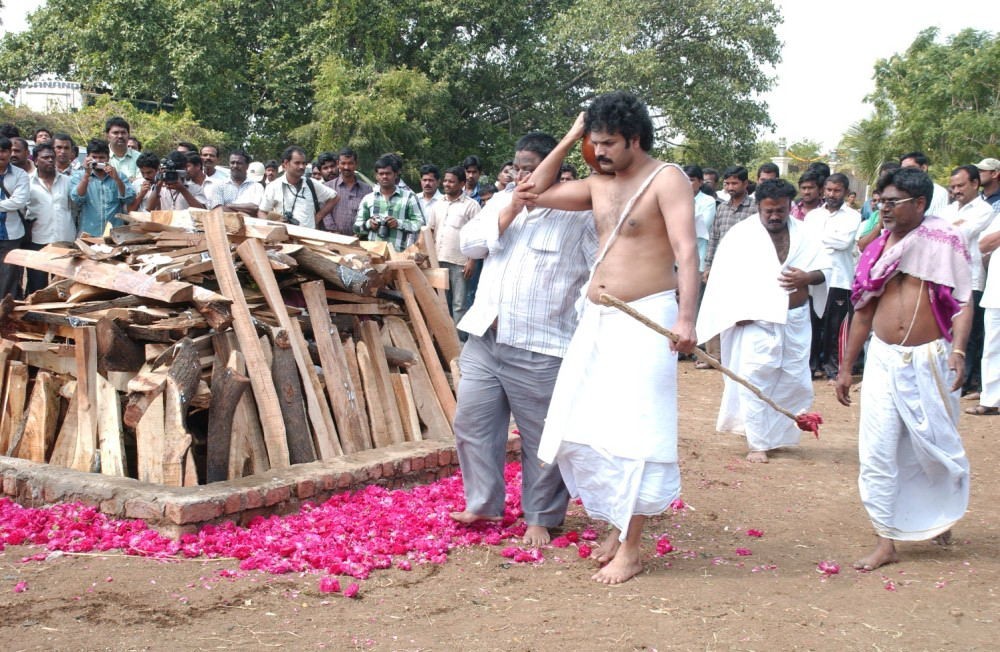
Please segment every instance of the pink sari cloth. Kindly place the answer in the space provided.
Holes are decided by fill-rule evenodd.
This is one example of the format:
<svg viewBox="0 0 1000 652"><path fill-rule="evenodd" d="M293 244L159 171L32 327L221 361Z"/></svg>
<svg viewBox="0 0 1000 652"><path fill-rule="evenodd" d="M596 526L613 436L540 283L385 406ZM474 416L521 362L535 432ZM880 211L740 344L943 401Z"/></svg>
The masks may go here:
<svg viewBox="0 0 1000 652"><path fill-rule="evenodd" d="M921 279L927 283L932 312L944 337L951 342L952 320L971 296L971 259L961 234L943 219L927 215L922 223L890 248L885 247L891 232L886 230L864 250L857 265L851 298L855 308L862 308L872 299L882 294L888 281L899 272Z"/></svg>

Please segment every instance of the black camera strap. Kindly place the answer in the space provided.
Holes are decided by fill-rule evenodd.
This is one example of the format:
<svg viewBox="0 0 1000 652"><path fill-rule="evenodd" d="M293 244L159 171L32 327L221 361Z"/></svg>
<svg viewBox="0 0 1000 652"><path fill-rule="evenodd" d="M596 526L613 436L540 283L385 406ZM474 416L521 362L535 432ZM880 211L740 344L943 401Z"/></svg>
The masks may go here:
<svg viewBox="0 0 1000 652"><path fill-rule="evenodd" d="M313 200L314 208L314 214L318 215L320 211L320 205L313 181L313 180L307 176L305 180L311 192Z"/></svg>
<svg viewBox="0 0 1000 652"><path fill-rule="evenodd" d="M314 216L319 214L320 206L315 188L313 182L310 178L306 177L304 180L310 191L312 196L314 209ZM292 205L288 212L294 215L294 209L301 191L301 187L295 189ZM284 190L282 193L282 208L284 212ZM292 185L286 183L286 185Z"/></svg>

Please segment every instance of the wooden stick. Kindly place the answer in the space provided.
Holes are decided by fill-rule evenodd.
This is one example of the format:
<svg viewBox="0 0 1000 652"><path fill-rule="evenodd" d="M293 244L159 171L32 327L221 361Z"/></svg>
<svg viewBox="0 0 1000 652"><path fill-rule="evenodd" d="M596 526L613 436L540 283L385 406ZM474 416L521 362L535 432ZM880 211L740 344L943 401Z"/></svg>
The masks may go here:
<svg viewBox="0 0 1000 652"><path fill-rule="evenodd" d="M799 418L788 410L780 406L762 392L759 388L726 367L713 357L700 349L695 348L693 352L697 359L706 363L749 390L757 397L775 410L799 424ZM679 340L679 336L649 319L618 298L603 292L598 299L602 304L614 307L675 343Z"/></svg>

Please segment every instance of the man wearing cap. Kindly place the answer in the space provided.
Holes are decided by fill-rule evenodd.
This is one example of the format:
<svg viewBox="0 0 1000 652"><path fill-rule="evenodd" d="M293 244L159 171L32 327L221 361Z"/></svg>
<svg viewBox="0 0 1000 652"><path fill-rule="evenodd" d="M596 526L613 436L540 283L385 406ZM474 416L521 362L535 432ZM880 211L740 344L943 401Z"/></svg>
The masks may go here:
<svg viewBox="0 0 1000 652"><path fill-rule="evenodd" d="M235 150L229 154L229 178L211 186L208 207L213 208L221 205L226 212L241 212L252 216L256 216L263 198L264 187L255 180L248 178L249 156L244 150Z"/></svg>
<svg viewBox="0 0 1000 652"><path fill-rule="evenodd" d="M992 207L994 211L1000 211L1000 160L993 158L985 158L974 166L979 170L981 197Z"/></svg>
<svg viewBox="0 0 1000 652"><path fill-rule="evenodd" d="M264 163L259 161L254 161L249 164L247 171L247 178L259 184L263 187L264 186L265 168Z"/></svg>

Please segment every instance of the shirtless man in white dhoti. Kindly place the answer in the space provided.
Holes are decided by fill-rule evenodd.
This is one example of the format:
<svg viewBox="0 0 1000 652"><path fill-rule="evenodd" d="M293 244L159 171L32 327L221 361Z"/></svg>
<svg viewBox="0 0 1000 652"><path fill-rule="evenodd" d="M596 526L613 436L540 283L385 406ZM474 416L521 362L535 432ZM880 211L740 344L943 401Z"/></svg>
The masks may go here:
<svg viewBox="0 0 1000 652"><path fill-rule="evenodd" d="M733 226L719 245L695 327L702 342L721 334L721 363L760 388L766 395L795 414L806 411L814 398L809 361L812 330L808 304L809 288L826 282L832 263L823 246L821 234L808 224L789 218L796 188L782 179L770 179L759 183L755 195L758 214ZM802 433L797 424L775 410L746 388L726 377L716 430L745 436L749 447L748 462L768 463L768 451L798 444Z"/></svg>
<svg viewBox="0 0 1000 652"><path fill-rule="evenodd" d="M650 157L654 129L645 106L633 96L619 91L597 98L517 193L526 203L567 210L592 210L602 251L593 270L580 322L559 373L539 451L540 460L557 462L571 494L580 496L589 514L613 525L610 534L595 554L602 566L592 578L604 584L619 584L642 570L640 540L646 517L664 511L680 492L677 458L676 368L677 352L689 353L695 345L694 321L699 282L691 184L681 169ZM598 173L581 180L555 184L551 181L567 153L588 132L593 143ZM614 295L681 336L676 346L612 308L598 304L601 293Z"/></svg>
<svg viewBox="0 0 1000 652"><path fill-rule="evenodd" d="M853 564L856 569L868 571L898 560L895 541L949 540L951 526L966 513L969 493L969 466L958 430L958 394L963 378L965 348L971 325L971 260L962 236L947 221L924 214L933 196L933 184L925 172L906 168L884 175L878 183L883 234L867 247L858 264L851 298L856 308L844 357L836 382L836 395L842 405L850 405L851 368L871 330L875 330L867 352L862 388L859 442L861 499L879 538L873 551Z"/></svg>

